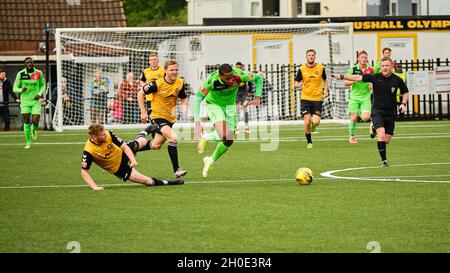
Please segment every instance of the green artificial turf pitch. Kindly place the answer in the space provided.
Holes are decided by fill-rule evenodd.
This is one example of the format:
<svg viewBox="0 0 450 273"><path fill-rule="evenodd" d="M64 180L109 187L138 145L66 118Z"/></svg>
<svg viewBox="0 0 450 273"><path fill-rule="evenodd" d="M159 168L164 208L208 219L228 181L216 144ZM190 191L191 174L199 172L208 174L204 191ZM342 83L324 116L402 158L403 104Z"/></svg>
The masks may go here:
<svg viewBox="0 0 450 273"><path fill-rule="evenodd" d="M381 252L450 252L450 121L430 121L426 122L398 122L395 135L387 151L391 167L382 169L376 142L368 137L368 123L357 125L358 144L349 144L347 126L340 124L322 124L313 135L314 149L307 149L302 126L284 126L277 128L252 128L251 139L241 137L215 165L206 179L201 177L202 157L196 151L196 142L180 131L179 155L181 166L188 171L184 186L148 187L121 181L94 165L89 172L97 183L105 186L105 190L96 192L89 189L80 176L81 153L88 134L84 131L49 132L40 131L38 141L25 151L22 132L0 132L0 252L70 252L69 242L79 242L81 252L166 252L172 253L195 252L255 252L259 253L336 252L369 253L368 243L376 241ZM158 151L148 151L137 154L138 170L144 174L160 178L173 177L166 144ZM313 184L299 187L294 178L295 171L301 167L310 167L314 173ZM123 139L133 139L138 130L112 130ZM210 142L204 155L210 155L216 146ZM325 171L335 177L321 176Z"/></svg>

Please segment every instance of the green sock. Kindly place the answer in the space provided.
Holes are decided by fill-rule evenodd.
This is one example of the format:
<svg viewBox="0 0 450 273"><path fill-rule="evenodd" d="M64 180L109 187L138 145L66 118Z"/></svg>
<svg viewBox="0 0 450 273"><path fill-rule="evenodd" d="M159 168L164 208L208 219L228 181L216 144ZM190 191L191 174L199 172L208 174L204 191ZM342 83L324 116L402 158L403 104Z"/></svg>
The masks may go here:
<svg viewBox="0 0 450 273"><path fill-rule="evenodd" d="M356 123L352 121L350 121L348 125L348 128L350 136L355 136Z"/></svg>
<svg viewBox="0 0 450 273"><path fill-rule="evenodd" d="M33 124L31 124L31 129L32 131L36 131L38 127L39 126L37 126Z"/></svg>
<svg viewBox="0 0 450 273"><path fill-rule="evenodd" d="M213 131L204 135L204 138L208 141L213 141L217 142L221 140L216 130Z"/></svg>
<svg viewBox="0 0 450 273"><path fill-rule="evenodd" d="M219 142L212 156L210 157L215 161L216 161L224 154L228 151L229 147L226 146L222 143L224 142Z"/></svg>
<svg viewBox="0 0 450 273"><path fill-rule="evenodd" d="M31 144L31 128L30 124L24 124L24 133L26 141L27 144Z"/></svg>

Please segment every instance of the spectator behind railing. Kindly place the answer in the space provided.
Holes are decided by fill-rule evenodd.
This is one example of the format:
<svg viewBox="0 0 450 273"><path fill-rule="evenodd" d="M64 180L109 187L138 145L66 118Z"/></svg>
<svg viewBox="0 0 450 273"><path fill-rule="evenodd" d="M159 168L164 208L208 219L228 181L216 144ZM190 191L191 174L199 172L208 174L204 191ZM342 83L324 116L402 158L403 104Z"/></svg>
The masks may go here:
<svg viewBox="0 0 450 273"><path fill-rule="evenodd" d="M90 107L91 109L91 119L92 123L96 123L103 124L105 123L106 112L107 106L107 95L109 91L110 80L106 77L102 77L102 70L96 69L94 78L91 82L91 89L90 87L91 95Z"/></svg>
<svg viewBox="0 0 450 273"><path fill-rule="evenodd" d="M3 119L5 124L4 129L5 131L9 131L10 127L10 114L8 105L9 103L9 96L11 95L16 102L20 102L20 101L16 95L12 90L12 86L10 82L7 78L6 75L6 71L2 69L0 69L0 115Z"/></svg>
<svg viewBox="0 0 450 273"><path fill-rule="evenodd" d="M139 90L140 86L138 81L134 79L134 74L130 72L126 76L126 78L120 85L118 93L118 100L121 100L123 103L123 123L131 123L129 124L139 123L139 109L137 101L137 94Z"/></svg>

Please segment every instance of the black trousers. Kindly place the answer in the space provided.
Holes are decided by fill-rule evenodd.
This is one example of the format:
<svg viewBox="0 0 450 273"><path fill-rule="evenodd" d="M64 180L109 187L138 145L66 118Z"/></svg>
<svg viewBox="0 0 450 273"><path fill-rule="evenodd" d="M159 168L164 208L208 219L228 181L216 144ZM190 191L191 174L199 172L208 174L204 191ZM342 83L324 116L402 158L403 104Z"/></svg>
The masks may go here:
<svg viewBox="0 0 450 273"><path fill-rule="evenodd" d="M5 125L4 129L5 131L9 131L10 127L10 114L9 109L7 105L0 105L0 117L2 117L4 121Z"/></svg>

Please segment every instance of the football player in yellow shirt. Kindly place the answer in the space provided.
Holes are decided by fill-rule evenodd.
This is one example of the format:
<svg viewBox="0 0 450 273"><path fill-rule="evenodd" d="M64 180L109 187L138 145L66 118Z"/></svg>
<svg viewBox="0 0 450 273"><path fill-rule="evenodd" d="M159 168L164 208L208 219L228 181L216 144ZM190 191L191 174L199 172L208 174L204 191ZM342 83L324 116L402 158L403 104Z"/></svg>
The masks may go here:
<svg viewBox="0 0 450 273"><path fill-rule="evenodd" d="M146 68L142 73L140 81L141 81L141 86L148 84L157 79L164 77L164 68L159 66L159 59L157 53L151 53L149 56L149 63L150 67ZM153 94L144 95L143 93L138 94L138 102L141 114L141 122L146 123L152 110L151 106L151 102L153 99Z"/></svg>
<svg viewBox="0 0 450 273"><path fill-rule="evenodd" d="M173 124L177 121L176 114L176 106L179 98L181 101L181 110L186 116L188 99L185 89L185 81L178 76L179 67L175 60L167 60L164 66L164 76L145 85L139 93L153 94L151 118L158 128L150 146L152 150L159 150L166 140L168 140L168 151L172 164L174 174L178 179L188 173L179 166L177 145L178 141L178 136L172 128ZM145 137L154 130L151 124L143 131L139 133L138 137Z"/></svg>
<svg viewBox="0 0 450 273"><path fill-rule="evenodd" d="M312 139L311 134L320 123L323 99L328 97L328 82L324 68L322 65L315 62L316 57L316 53L314 49L309 49L306 53L306 57L307 63L306 63L299 67L298 73L295 79L294 88L302 88L301 95L301 112L304 122L304 131L307 141L307 148L312 148Z"/></svg>

